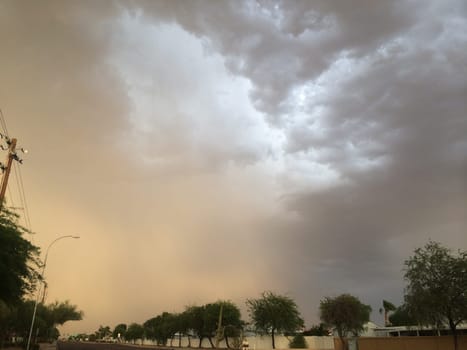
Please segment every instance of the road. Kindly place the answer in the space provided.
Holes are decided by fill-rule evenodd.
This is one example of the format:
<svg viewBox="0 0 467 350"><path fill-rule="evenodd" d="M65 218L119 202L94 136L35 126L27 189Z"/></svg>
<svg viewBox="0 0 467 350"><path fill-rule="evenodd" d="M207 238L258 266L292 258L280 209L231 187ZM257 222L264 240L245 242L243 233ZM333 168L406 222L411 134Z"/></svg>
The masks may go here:
<svg viewBox="0 0 467 350"><path fill-rule="evenodd" d="M57 350L131 350L154 349L158 349L153 346L139 346L127 344L104 343L82 342L77 342L71 341L69 342L57 342Z"/></svg>

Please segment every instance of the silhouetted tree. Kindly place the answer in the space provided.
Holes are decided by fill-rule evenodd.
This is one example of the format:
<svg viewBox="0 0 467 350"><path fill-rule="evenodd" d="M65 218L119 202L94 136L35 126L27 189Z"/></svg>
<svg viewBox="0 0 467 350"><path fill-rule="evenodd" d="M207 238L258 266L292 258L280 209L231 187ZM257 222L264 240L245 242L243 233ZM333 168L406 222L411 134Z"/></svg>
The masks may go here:
<svg viewBox="0 0 467 350"><path fill-rule="evenodd" d="M39 257L39 248L34 245L23 236L30 232L18 224L18 215L3 207L0 211L0 290L0 298L6 305L11 306L20 303L23 297L34 290L35 284L40 277L37 271L40 264Z"/></svg>
<svg viewBox="0 0 467 350"><path fill-rule="evenodd" d="M422 248L414 250L414 255L405 261L405 279L408 283L405 292L405 301L408 311L422 324L432 325L439 327L448 326L452 332L454 344L454 349L458 350L457 326L467 319L467 252L458 250L457 256L449 249L436 242L431 241Z"/></svg>
<svg viewBox="0 0 467 350"><path fill-rule="evenodd" d="M252 320L255 327L260 333L271 334L273 350L275 347L275 334L279 332L288 332L293 333L303 326L304 323L301 317L296 304L294 300L286 296L275 294L271 292L263 292L260 298L256 299L248 299L246 303Z"/></svg>
<svg viewBox="0 0 467 350"><path fill-rule="evenodd" d="M362 304L358 298L349 294L343 294L335 298L326 297L325 299L320 301L320 319L327 325L334 328L337 332L339 337L347 350L348 344L344 338L348 336L349 333L357 336L364 328L364 324L368 322L371 311L371 307L368 305Z"/></svg>
<svg viewBox="0 0 467 350"><path fill-rule="evenodd" d="M384 322L385 326L387 326L389 325L389 321L388 316L389 312L396 310L396 309L395 305L390 302L386 300L383 300L383 307L379 309L380 314L383 314L384 312Z"/></svg>

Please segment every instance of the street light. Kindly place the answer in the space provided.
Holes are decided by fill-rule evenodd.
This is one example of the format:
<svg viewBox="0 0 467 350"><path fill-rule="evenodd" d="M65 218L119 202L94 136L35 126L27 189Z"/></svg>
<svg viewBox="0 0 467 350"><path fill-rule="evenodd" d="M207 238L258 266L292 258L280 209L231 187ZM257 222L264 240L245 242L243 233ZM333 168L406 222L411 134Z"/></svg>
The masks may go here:
<svg viewBox="0 0 467 350"><path fill-rule="evenodd" d="M42 267L40 278L43 283L45 289L45 283L43 280L45 270L47 262L49 250L53 244L62 239L69 238L77 239L81 238L79 236L69 235L66 235L59 237L50 243L47 249ZM32 335L35 319L40 292L41 288L39 288L36 298L34 308L31 324L28 339L27 346L26 350L30 350L30 343Z"/></svg>

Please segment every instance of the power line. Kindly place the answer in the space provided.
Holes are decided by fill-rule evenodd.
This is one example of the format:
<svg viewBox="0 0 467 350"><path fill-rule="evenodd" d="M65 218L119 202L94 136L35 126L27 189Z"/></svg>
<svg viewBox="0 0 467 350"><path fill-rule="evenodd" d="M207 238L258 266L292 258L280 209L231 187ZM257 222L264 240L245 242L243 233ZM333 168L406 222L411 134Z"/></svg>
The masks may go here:
<svg viewBox="0 0 467 350"><path fill-rule="evenodd" d="M15 207L14 201L10 187L9 185L7 188L11 204L11 206Z"/></svg>
<svg viewBox="0 0 467 350"><path fill-rule="evenodd" d="M15 162L14 165L14 171L20 197L21 206L24 208L24 215L26 226L27 227L30 232L32 230L31 225L29 211L27 203L23 180L22 176L21 169Z"/></svg>
<svg viewBox="0 0 467 350"><path fill-rule="evenodd" d="M6 136L8 136L8 131L4 117L3 113L0 107L0 120L2 129Z"/></svg>

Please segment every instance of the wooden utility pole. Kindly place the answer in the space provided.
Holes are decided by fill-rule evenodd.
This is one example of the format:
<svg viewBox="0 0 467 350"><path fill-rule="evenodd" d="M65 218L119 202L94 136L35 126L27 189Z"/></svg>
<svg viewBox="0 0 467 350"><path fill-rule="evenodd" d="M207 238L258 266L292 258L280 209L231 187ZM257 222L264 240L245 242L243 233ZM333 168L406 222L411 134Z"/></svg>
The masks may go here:
<svg viewBox="0 0 467 350"><path fill-rule="evenodd" d="M3 205L8 182L9 176L11 169L13 160L15 159L16 153L15 154L16 148L17 140L18 139L14 138L9 142L9 145L6 165L3 168L3 175L1 184L0 197L0 210L2 209Z"/></svg>

